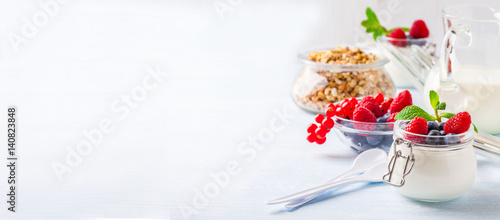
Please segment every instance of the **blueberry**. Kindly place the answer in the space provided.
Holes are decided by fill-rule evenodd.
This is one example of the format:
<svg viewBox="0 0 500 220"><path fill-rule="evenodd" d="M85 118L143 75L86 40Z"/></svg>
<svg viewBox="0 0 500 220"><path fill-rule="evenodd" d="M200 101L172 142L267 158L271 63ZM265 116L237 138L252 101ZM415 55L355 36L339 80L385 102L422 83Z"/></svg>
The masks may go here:
<svg viewBox="0 0 500 220"><path fill-rule="evenodd" d="M387 118L382 117L378 117L380 118L377 118L377 123L382 123L386 122Z"/></svg>
<svg viewBox="0 0 500 220"><path fill-rule="evenodd" d="M438 145L442 144L442 138L439 137L439 131L437 130L432 130L426 135L432 136L430 137L426 137L425 142L426 144L431 145Z"/></svg>
<svg viewBox="0 0 500 220"><path fill-rule="evenodd" d="M439 126L437 122L433 121L428 121L427 123L428 127L428 131L434 130L438 130L439 128Z"/></svg>
<svg viewBox="0 0 500 220"><path fill-rule="evenodd" d="M439 125L439 130L444 130L444 128L445 122L440 122Z"/></svg>
<svg viewBox="0 0 500 220"><path fill-rule="evenodd" d="M366 138L364 136L358 135L354 135L354 136L351 140L352 144L357 146L361 147L367 144Z"/></svg>
<svg viewBox="0 0 500 220"><path fill-rule="evenodd" d="M382 116L383 117L387 119L392 115L389 113L387 113Z"/></svg>
<svg viewBox="0 0 500 220"><path fill-rule="evenodd" d="M379 145L382 141L383 140L383 136L378 135L374 135L372 136L368 136L367 135L366 140L370 145L375 146Z"/></svg>
<svg viewBox="0 0 500 220"><path fill-rule="evenodd" d="M445 136L446 134L447 133L443 130L440 130L439 133L441 136Z"/></svg>
<svg viewBox="0 0 500 220"><path fill-rule="evenodd" d="M458 136L454 136L454 134L452 133L448 134L447 134L444 139L444 143L445 145L449 145L460 144L461 142L460 138Z"/></svg>
<svg viewBox="0 0 500 220"><path fill-rule="evenodd" d="M381 144L382 147L390 147L392 145L393 141L393 137L392 135L388 135L384 137L384 139Z"/></svg>

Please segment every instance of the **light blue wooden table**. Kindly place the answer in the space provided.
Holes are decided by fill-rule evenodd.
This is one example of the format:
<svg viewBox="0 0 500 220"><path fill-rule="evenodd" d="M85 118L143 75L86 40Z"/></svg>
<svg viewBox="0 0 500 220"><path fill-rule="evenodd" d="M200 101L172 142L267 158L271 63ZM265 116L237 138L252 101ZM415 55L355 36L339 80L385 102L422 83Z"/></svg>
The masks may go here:
<svg viewBox="0 0 500 220"><path fill-rule="evenodd" d="M8 40L9 33L21 34L24 18L30 19L41 10L37 2L0 2L0 35L4 41L0 48L0 113L5 112L8 105L17 105L19 109L19 166L18 211L14 214L7 211L5 202L0 208L0 219L88 219L111 218L176 219L496 219L500 216L500 163L479 156L477 179L472 189L460 199L443 203L422 203L406 199L385 184L354 184L331 191L303 207L289 211L280 205L266 206L265 201L319 184L347 169L356 155L330 134L324 147L306 142L306 128L314 116L299 109L291 100L290 87L301 65L296 59L296 53L305 47L329 43L341 43L339 38L317 37L328 31L317 25L330 12L324 7L331 4L290 3L286 1L266 4L246 1L235 7L222 22L214 10L213 2L194 2L178 1L174 4L149 0L145 1L69 1L33 36L16 51ZM59 179L53 164L69 164L65 161L103 120L111 121L113 127L91 151ZM6 192L8 169L4 165L0 169L0 192ZM159 72L151 75L148 66L159 67ZM0 129L0 142L6 143L4 130ZM417 104L423 99L412 91ZM0 126L4 125L5 116L0 116ZM131 96L135 97L132 104L126 101ZM363 9L368 1L357 8Z"/></svg>

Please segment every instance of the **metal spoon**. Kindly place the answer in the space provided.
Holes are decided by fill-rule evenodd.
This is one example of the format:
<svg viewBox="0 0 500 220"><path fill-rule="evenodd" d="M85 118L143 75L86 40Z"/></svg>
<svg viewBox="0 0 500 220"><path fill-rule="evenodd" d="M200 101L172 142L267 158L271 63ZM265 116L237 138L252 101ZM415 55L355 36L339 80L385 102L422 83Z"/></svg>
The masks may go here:
<svg viewBox="0 0 500 220"><path fill-rule="evenodd" d="M276 204L290 201L315 194L341 185L358 182L382 182L382 177L387 171L387 163L383 162L371 168L364 173L362 175L342 180L322 185L306 190L296 193L283 197L268 201L267 204Z"/></svg>

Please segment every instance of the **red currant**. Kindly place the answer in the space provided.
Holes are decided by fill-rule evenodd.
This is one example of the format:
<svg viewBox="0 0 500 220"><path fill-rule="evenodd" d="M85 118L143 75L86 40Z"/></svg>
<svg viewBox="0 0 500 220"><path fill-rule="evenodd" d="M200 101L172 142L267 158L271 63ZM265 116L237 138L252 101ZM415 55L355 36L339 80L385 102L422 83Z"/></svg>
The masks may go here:
<svg viewBox="0 0 500 220"><path fill-rule="evenodd" d="M325 113L326 117L329 117L330 118L334 116L335 114L335 110L332 108L330 107L326 109Z"/></svg>
<svg viewBox="0 0 500 220"><path fill-rule="evenodd" d="M328 129L330 129L334 126L334 122L332 118L326 118L322 123L322 125Z"/></svg>
<svg viewBox="0 0 500 220"><path fill-rule="evenodd" d="M384 103L384 99L385 99L383 94L382 93L378 93L374 98L375 98L375 100L378 104L382 104L383 101Z"/></svg>
<svg viewBox="0 0 500 220"><path fill-rule="evenodd" d="M354 107L355 106L358 104L358 100L354 97L353 97L349 99L349 103L350 101Z"/></svg>
<svg viewBox="0 0 500 220"><path fill-rule="evenodd" d="M328 104L326 108L331 108L335 109L335 104L333 103L329 103L331 104Z"/></svg>
<svg viewBox="0 0 500 220"><path fill-rule="evenodd" d="M318 127L317 125L312 123L312 125L311 123L307 130L308 133L314 133L315 131Z"/></svg>
<svg viewBox="0 0 500 220"><path fill-rule="evenodd" d="M318 127L315 132L315 134L319 137L325 137L327 133L327 129L325 127L321 126L322 127Z"/></svg>
<svg viewBox="0 0 500 220"><path fill-rule="evenodd" d="M316 143L322 145L320 144L324 144L326 140L326 139L324 136L323 138L319 138L315 140Z"/></svg>
<svg viewBox="0 0 500 220"><path fill-rule="evenodd" d="M318 114L315 119L315 121L320 124L321 124L324 119L325 118L323 114Z"/></svg>
<svg viewBox="0 0 500 220"><path fill-rule="evenodd" d="M345 110L343 111L347 113L353 110L354 108L354 106L350 101L342 104L342 108Z"/></svg>
<svg viewBox="0 0 500 220"><path fill-rule="evenodd" d="M307 140L311 143L314 143L317 139L317 135L314 133L312 133L307 136Z"/></svg>
<svg viewBox="0 0 500 220"><path fill-rule="evenodd" d="M346 115L342 107L337 107L336 111L336 115L339 117L344 118L346 117Z"/></svg>

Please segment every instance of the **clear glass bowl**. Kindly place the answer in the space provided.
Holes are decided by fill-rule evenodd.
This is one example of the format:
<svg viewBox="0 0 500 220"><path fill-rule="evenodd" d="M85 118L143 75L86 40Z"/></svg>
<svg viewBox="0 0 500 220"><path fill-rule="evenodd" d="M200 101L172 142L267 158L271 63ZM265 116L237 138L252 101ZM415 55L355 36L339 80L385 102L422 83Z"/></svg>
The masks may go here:
<svg viewBox="0 0 500 220"><path fill-rule="evenodd" d="M392 144L393 140L393 130L394 122L376 123L363 122L359 122L334 116L333 120L335 124L333 129L341 142L350 147L354 150L359 153L372 148L379 148L384 150L388 152Z"/></svg>
<svg viewBox="0 0 500 220"><path fill-rule="evenodd" d="M317 62L309 60L309 53L312 51L326 51L337 47L332 46L307 49L298 55L299 60L304 64L299 73L292 87L292 97L296 104L308 111L316 113L323 113L328 104L337 102L347 98L356 97L373 96L379 93L383 93L387 97L395 97L395 87L391 79L384 68L384 65L389 61L384 57L375 48L365 47L357 47L367 54L371 53L380 58L377 61L366 64L330 64ZM349 45L341 45L344 47L356 48Z"/></svg>
<svg viewBox="0 0 500 220"><path fill-rule="evenodd" d="M422 92L429 70L434 66L435 62L436 43L432 40L431 36L426 38L412 39L398 39L385 36L377 37L377 46L391 62L386 67L389 71L389 75L398 87L406 87L413 86Z"/></svg>

